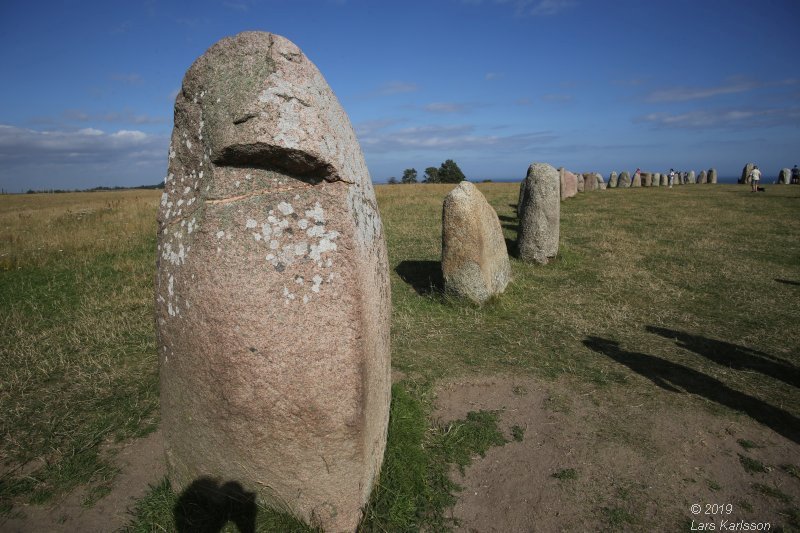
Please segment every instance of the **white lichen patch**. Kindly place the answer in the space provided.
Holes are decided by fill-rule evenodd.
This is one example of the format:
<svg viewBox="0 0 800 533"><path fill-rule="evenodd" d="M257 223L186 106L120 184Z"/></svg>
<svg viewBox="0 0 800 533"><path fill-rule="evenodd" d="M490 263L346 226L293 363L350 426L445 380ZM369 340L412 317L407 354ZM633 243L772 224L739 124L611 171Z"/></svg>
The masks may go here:
<svg viewBox="0 0 800 533"><path fill-rule="evenodd" d="M284 202L280 202L277 207L280 212L285 216L291 215L294 211L294 210L291 204Z"/></svg>

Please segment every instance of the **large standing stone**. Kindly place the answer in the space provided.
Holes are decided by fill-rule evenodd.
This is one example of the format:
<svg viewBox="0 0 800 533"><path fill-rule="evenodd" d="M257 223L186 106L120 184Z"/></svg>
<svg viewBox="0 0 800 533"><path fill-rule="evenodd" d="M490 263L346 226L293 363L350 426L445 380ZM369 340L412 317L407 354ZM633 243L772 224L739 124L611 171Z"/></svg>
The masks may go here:
<svg viewBox="0 0 800 533"><path fill-rule="evenodd" d="M568 198L571 198L577 195L578 189L578 180L576 175L562 167L558 170L560 179L560 196L562 201ZM520 204L522 204L522 196L520 199Z"/></svg>
<svg viewBox="0 0 800 533"><path fill-rule="evenodd" d="M390 396L390 298L385 240L370 177L350 121L317 68L288 39L267 33L247 32L218 41L187 72L176 100L168 173L159 213L156 307L161 386L161 415L171 487L182 491L201 478L238 483L267 506L285 509L328 530L354 530L379 472L386 441Z"/></svg>
<svg viewBox="0 0 800 533"><path fill-rule="evenodd" d="M701 170L698 175L698 178L697 183L700 184L706 184L707 182L707 173L705 170Z"/></svg>
<svg viewBox="0 0 800 533"><path fill-rule="evenodd" d="M535 163L530 165L526 179L527 182L523 214L519 229L518 246L520 258L525 261L546 264L549 260L557 255L559 243L560 219L560 210L559 177L558 171L550 165L545 163Z"/></svg>
<svg viewBox="0 0 800 533"><path fill-rule="evenodd" d="M616 171L612 171L609 178L608 185L609 188L616 188L618 184L618 175Z"/></svg>
<svg viewBox="0 0 800 533"><path fill-rule="evenodd" d="M641 187L642 183L641 177L641 173L637 172L633 175L630 186L633 187Z"/></svg>
<svg viewBox="0 0 800 533"><path fill-rule="evenodd" d="M694 170L690 170L688 174L687 179L688 184L696 184L696 174Z"/></svg>
<svg viewBox="0 0 800 533"><path fill-rule="evenodd" d="M712 168L708 170L708 183L713 184L717 184L718 180L717 171L715 168Z"/></svg>
<svg viewBox="0 0 800 533"><path fill-rule="evenodd" d="M754 167L754 163L748 163L744 166L739 182L741 184L750 184L750 175Z"/></svg>
<svg viewBox="0 0 800 533"><path fill-rule="evenodd" d="M622 171L619 176L618 181L618 187L623 188L627 188L631 186L630 175L628 171Z"/></svg>
<svg viewBox="0 0 800 533"><path fill-rule="evenodd" d="M653 183L653 177L651 173L647 172L648 173L641 173L641 185L644 187L652 187Z"/></svg>
<svg viewBox="0 0 800 533"><path fill-rule="evenodd" d="M585 180L582 174L580 174L580 173L576 175L577 181L577 191L581 193L585 192Z"/></svg>
<svg viewBox="0 0 800 533"><path fill-rule="evenodd" d="M660 176L660 186L665 186L663 187L669 186L669 175L666 173L661 173Z"/></svg>
<svg viewBox="0 0 800 533"><path fill-rule="evenodd" d="M510 279L510 265L505 241L499 219L495 211L488 203L483 195L471 182L463 181L445 197L443 204L442 225L442 268L445 290L478 303L483 303L491 297L504 291Z"/></svg>
<svg viewBox="0 0 800 533"><path fill-rule="evenodd" d="M784 168L780 170L778 180L778 184L790 184L791 178L791 172L789 168Z"/></svg>
<svg viewBox="0 0 800 533"><path fill-rule="evenodd" d="M593 173L583 173L581 176L583 180L584 185L583 192L593 191L597 189L597 184L596 179Z"/></svg>

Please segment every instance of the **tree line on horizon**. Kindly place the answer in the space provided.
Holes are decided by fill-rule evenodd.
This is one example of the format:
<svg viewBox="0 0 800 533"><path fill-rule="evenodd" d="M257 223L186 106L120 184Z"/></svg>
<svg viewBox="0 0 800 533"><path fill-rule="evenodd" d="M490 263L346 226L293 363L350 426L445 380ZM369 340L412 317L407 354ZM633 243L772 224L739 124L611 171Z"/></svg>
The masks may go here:
<svg viewBox="0 0 800 533"><path fill-rule="evenodd" d="M433 167L427 167L425 170L422 183L459 183L466 180L466 177L454 160L448 159L441 164L439 168ZM418 171L414 168L408 168L403 171L403 176L399 181L394 175L388 179L388 184L409 184L418 183Z"/></svg>

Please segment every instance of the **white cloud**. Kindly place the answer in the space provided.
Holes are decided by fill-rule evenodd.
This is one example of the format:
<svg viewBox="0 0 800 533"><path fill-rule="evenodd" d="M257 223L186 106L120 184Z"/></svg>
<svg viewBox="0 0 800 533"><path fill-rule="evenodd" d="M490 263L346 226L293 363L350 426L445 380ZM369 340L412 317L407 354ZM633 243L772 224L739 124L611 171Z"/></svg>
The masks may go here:
<svg viewBox="0 0 800 533"><path fill-rule="evenodd" d="M489 81L501 78L503 75L502 73L492 72L487 72L485 75L485 80Z"/></svg>
<svg viewBox="0 0 800 533"><path fill-rule="evenodd" d="M374 153L397 152L427 150L455 152L461 150L476 150L490 148L494 151L511 151L529 148L551 142L556 138L551 132L532 132L502 136L477 133L473 125L428 125L387 131L383 130L360 136L359 140L365 152Z"/></svg>
<svg viewBox="0 0 800 533"><path fill-rule="evenodd" d="M579 3L575 0L493 0L493 4L504 5L509 5L514 7L516 16L552 16L572 8ZM463 4L477 6L482 4L483 0L461 0Z"/></svg>
<svg viewBox="0 0 800 533"><path fill-rule="evenodd" d="M674 113L656 112L647 114L637 118L635 122L648 123L658 127L669 128L682 128L707 129L733 127L740 128L758 127L797 124L800 119L800 108L794 106L793 108L771 109L761 109L757 108L743 109L694 110L681 113Z"/></svg>

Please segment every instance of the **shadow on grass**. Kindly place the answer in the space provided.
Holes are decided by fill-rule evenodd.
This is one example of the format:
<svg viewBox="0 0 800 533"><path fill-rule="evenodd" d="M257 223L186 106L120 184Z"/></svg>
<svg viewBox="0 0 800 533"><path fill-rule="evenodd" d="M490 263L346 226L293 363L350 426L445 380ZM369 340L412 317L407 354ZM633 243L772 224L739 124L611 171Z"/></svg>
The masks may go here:
<svg viewBox="0 0 800 533"><path fill-rule="evenodd" d="M781 279L777 278L773 280L775 281L783 284L795 286L800 286L800 282L791 280Z"/></svg>
<svg viewBox="0 0 800 533"><path fill-rule="evenodd" d="M399 263L395 270L402 280L410 285L418 294L423 295L443 292L444 285L443 280L440 261L424 261L406 260Z"/></svg>
<svg viewBox="0 0 800 533"><path fill-rule="evenodd" d="M512 223L512 224L515 229L517 225L519 221L517 217L513 216L502 215L498 215L499 220L502 222ZM513 207L516 207L516 204L514 204Z"/></svg>
<svg viewBox="0 0 800 533"><path fill-rule="evenodd" d="M739 370L752 370L781 381L792 386L800 387L800 372L796 367L789 363L764 352L729 343L670 329L652 326L646 326L647 331L661 336L668 339L674 339L679 347L686 349L704 357L718 364Z"/></svg>
<svg viewBox="0 0 800 533"><path fill-rule="evenodd" d="M583 341L584 345L594 351L605 355L647 378L660 387L668 391L678 393L685 392L698 395L728 407L745 413L757 421L796 443L800 443L800 421L790 413L729 387L720 381L688 367L648 354L623 350L616 341L590 336Z"/></svg>
<svg viewBox="0 0 800 533"><path fill-rule="evenodd" d="M517 240L513 239L505 238L505 241L509 257L519 258L519 252Z"/></svg>
<svg viewBox="0 0 800 533"><path fill-rule="evenodd" d="M210 478L201 478L194 481L179 497L173 509L176 529L179 533L219 533L229 521L234 523L241 533L254 533L256 529L256 521L257 509L254 493L245 491L238 482L230 482L220 485L214 480Z"/></svg>

